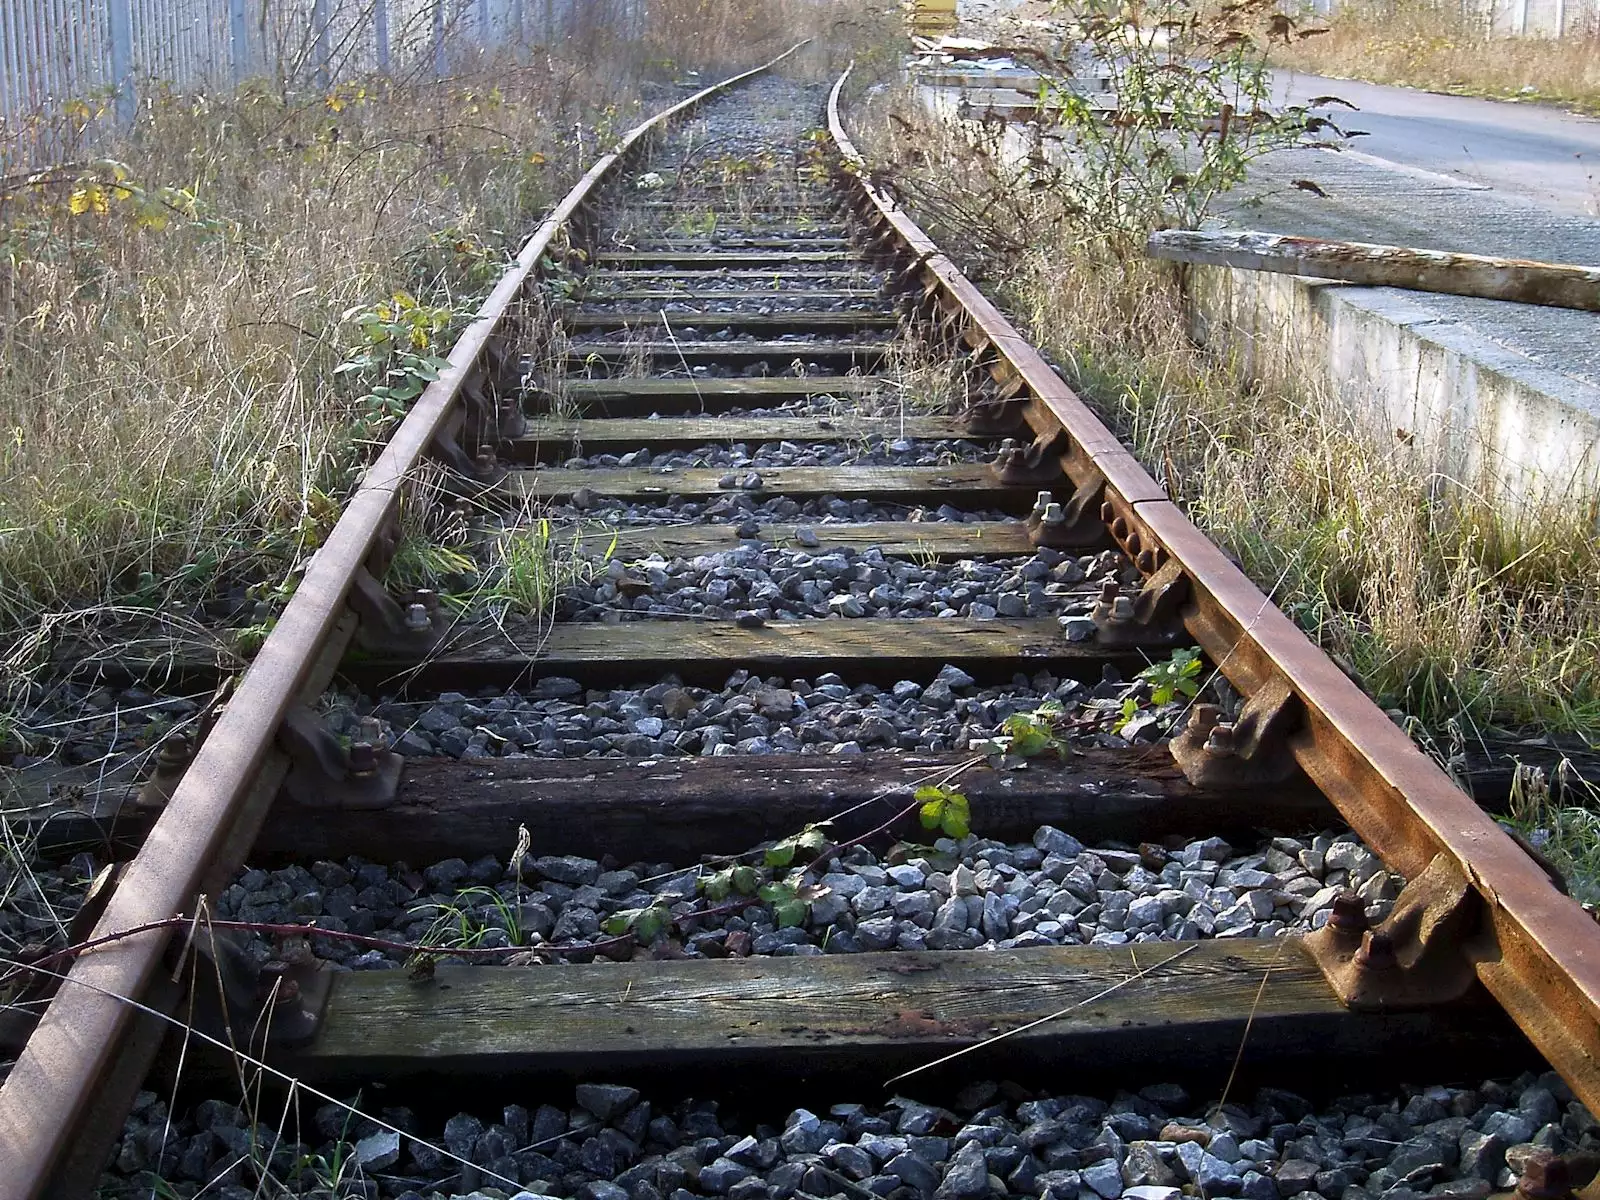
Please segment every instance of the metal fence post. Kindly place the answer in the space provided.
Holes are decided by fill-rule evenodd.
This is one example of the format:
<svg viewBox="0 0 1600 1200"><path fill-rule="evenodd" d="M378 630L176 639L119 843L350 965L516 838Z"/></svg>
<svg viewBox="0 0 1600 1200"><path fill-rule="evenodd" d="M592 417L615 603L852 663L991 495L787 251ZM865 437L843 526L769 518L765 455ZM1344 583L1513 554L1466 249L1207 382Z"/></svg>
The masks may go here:
<svg viewBox="0 0 1600 1200"><path fill-rule="evenodd" d="M443 79L447 74L447 66L444 47L445 13L444 9L446 0L434 0L432 15L432 31L435 72L437 77Z"/></svg>
<svg viewBox="0 0 1600 1200"><path fill-rule="evenodd" d="M133 76L133 34L131 0L107 0L107 23L110 46L111 79L116 92L115 109L117 121L124 126L132 126L138 109Z"/></svg>
<svg viewBox="0 0 1600 1200"><path fill-rule="evenodd" d="M376 60L378 71L386 76L390 70L390 47L387 0L374 0L374 8L373 12Z"/></svg>
<svg viewBox="0 0 1600 1200"><path fill-rule="evenodd" d="M236 85L241 84L248 75L251 65L249 34L246 12L246 0L229 0L229 35L233 77Z"/></svg>
<svg viewBox="0 0 1600 1200"><path fill-rule="evenodd" d="M331 58L330 43L330 24L328 0L313 0L311 18L314 43L315 73L314 77L316 88L325 92L331 88L330 65Z"/></svg>

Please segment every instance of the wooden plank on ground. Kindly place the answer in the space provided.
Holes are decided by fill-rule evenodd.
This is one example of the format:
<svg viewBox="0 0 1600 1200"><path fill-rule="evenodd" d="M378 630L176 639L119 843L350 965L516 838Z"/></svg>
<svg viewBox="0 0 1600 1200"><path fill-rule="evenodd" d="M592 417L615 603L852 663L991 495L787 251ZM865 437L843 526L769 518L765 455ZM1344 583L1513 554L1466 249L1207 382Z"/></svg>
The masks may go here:
<svg viewBox="0 0 1600 1200"><path fill-rule="evenodd" d="M588 488L594 495L622 499L641 499L748 494L763 497L778 495L799 498L829 496L886 500L909 505L950 505L1017 512L1031 507L1038 487L1006 487L996 483L987 465L969 463L946 466L910 466L771 467L758 469L762 486L752 489L722 487L719 482L732 472L737 478L748 477L751 469L693 468L665 471L654 468L533 468L510 472L501 489L518 499L561 501L569 498L580 488Z"/></svg>
<svg viewBox="0 0 1600 1200"><path fill-rule="evenodd" d="M721 302L758 300L768 304L825 304L848 301L863 301L879 299L882 294L875 288L847 288L773 291L764 289L715 289L701 290L686 284L681 287L666 289L647 289L619 288L611 290L586 289L574 299L580 303L619 301Z"/></svg>
<svg viewBox="0 0 1600 1200"><path fill-rule="evenodd" d="M818 265L844 264L859 260L854 252L847 250L737 250L711 251L679 250L628 250L602 251L592 255L592 261L601 266L625 266L690 268L698 270L784 268L797 264Z"/></svg>
<svg viewBox="0 0 1600 1200"><path fill-rule="evenodd" d="M1214 1093L1243 1045L1246 1064L1269 1064L1289 1079L1308 1057L1323 1064L1318 1083L1332 1088L1340 1071L1379 1068L1387 1081L1420 1057L1471 1062L1478 1075L1520 1043L1492 1004L1462 1004L1406 1014L1363 1014L1344 1009L1297 942L1238 939L1196 943L782 957L535 967L440 967L431 979L416 982L401 970L338 973L316 1041L285 1053L276 1063L301 1079L573 1073L595 1078L638 1069L674 1072L757 1068L786 1075L872 1071L881 1079L1034 1022L1040 1023L964 1060L950 1077L1068 1078L1081 1087L1098 1072L1120 1080L1206 1077Z"/></svg>
<svg viewBox="0 0 1600 1200"><path fill-rule="evenodd" d="M814 754L702 757L692 755L622 759L411 759L405 765L397 803L381 813L302 808L283 798L257 842L255 861L363 856L375 861L418 861L508 853L507 831L525 825L538 852L693 865L705 855L736 855L814 823L837 817L829 835L840 841L876 829L910 804L916 786L947 780L969 798L975 826L984 836L1027 842L1044 823L1062 828L1090 844L1113 839L1130 845L1171 836L1225 836L1253 842L1263 830L1301 834L1339 823L1333 807L1305 783L1215 792L1195 788L1179 773L1164 745L1121 748L1089 747L1066 762L1039 759L1021 771L968 768L972 755L887 752L858 756ZM914 813L894 828L893 837L925 838Z"/></svg>
<svg viewBox="0 0 1600 1200"><path fill-rule="evenodd" d="M661 267L629 270L597 268L584 275L584 286L592 286L597 282L610 286L651 286L669 282L674 285L690 283L709 284L724 280L760 281L775 290L806 285L827 285L831 284L860 286L878 273L865 264L844 268L821 266L810 264L791 264L779 268L753 269L684 270Z"/></svg>
<svg viewBox="0 0 1600 1200"><path fill-rule="evenodd" d="M891 557L928 557L942 561L961 558L1030 555L1034 550L1022 523L1014 521L957 522L934 521L905 522L817 523L804 526L817 538L817 547L802 547L796 539L796 523L763 525L754 539L741 538L732 524L663 525L614 527L599 523L579 529L572 526L557 526L552 540L558 545L569 545L575 538L586 551L600 552L614 545L614 555L625 560L656 553L668 558L686 557L729 550L751 541L788 549L811 549L813 553L876 548Z"/></svg>
<svg viewBox="0 0 1600 1200"><path fill-rule="evenodd" d="M541 448L581 446L584 454L619 452L646 447L653 451L737 442L759 443L785 441L834 443L880 437L886 439L960 439L969 437L962 418L947 416L913 416L902 419L867 417L844 413L836 417L801 415L591 419L587 420L548 418L530 420L527 431L512 442L512 457L528 460Z"/></svg>
<svg viewBox="0 0 1600 1200"><path fill-rule="evenodd" d="M819 339L808 341L762 340L736 341L680 341L674 340L622 341L574 340L568 343L564 356L568 370L581 371L593 363L622 364L641 359L664 365L671 371L683 364L749 364L766 362L785 367L794 362L823 362L867 368L881 361L891 342Z"/></svg>
<svg viewBox="0 0 1600 1200"><path fill-rule="evenodd" d="M667 232L644 236L634 235L631 246L611 252L623 257L642 252L702 252L722 254L738 252L778 250L811 252L849 249L853 243L847 235L807 231L782 234L768 231L702 236Z"/></svg>
<svg viewBox="0 0 1600 1200"><path fill-rule="evenodd" d="M692 313L659 311L636 313L570 311L562 315L561 322L566 329L579 331L629 329L650 331L657 337L664 328L683 338L685 329L723 328L756 331L830 331L864 329L895 329L900 322L896 314L879 311L820 311L803 309L777 312L712 312Z"/></svg>
<svg viewBox="0 0 1600 1200"><path fill-rule="evenodd" d="M1218 231L1166 230L1151 233L1147 248L1152 257L1339 280L1365 286L1384 286L1600 312L1600 265L1556 264L1452 252L1234 230Z"/></svg>
<svg viewBox="0 0 1600 1200"><path fill-rule="evenodd" d="M784 375L758 378L666 378L564 379L556 383L566 402L582 413L611 417L646 416L652 413L721 413L733 408L755 409L815 396L856 396L891 387L887 380L867 375L816 375L800 377ZM549 392L534 394L535 407L547 409L552 401Z"/></svg>
<svg viewBox="0 0 1600 1200"><path fill-rule="evenodd" d="M1107 648L1094 641L1071 642L1053 618L972 619L930 618L801 619L773 621L757 628L741 628L732 620L641 619L616 623L580 622L523 628L513 624L463 627L422 664L365 657L346 658L341 671L352 683L383 687L389 680L466 690L546 676L569 676L591 687L635 685L673 674L690 683L720 686L736 670L809 678L831 670L858 682L929 681L945 663L991 681L1047 669L1060 676L1098 682L1104 663L1129 674L1175 643L1173 637L1153 634L1143 643Z"/></svg>

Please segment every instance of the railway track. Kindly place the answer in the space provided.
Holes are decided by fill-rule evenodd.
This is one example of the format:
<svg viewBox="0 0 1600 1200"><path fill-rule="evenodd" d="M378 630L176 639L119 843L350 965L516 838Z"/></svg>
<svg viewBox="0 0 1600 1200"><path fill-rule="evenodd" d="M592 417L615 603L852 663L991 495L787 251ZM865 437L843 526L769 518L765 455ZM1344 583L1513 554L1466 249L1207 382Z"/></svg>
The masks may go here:
<svg viewBox="0 0 1600 1200"><path fill-rule="evenodd" d="M466 1194L487 1186L600 1200L811 1195L1121 1197L1369 1198L1563 1196L1595 1148L1600 931L1509 836L1425 757L1185 518L1118 441L859 166L832 91L752 71L631 132L542 225L378 461L197 747L171 747L156 785L114 781L40 822L50 845L139 846L86 903L78 954L40 958L34 999L55 993L0 1091L1 1196L132 1194L148 1176L253 1195L263 1176L330 1195ZM401 493L477 547L479 592L453 607L384 590ZM167 680L205 688L227 677L226 629L208 643L148 648ZM290 1132L237 1098L241 1061L255 1102L293 1077L309 1108ZM512 602L517 547L556 561L529 612ZM320 1143L345 1146L332 1182L305 1167Z"/></svg>

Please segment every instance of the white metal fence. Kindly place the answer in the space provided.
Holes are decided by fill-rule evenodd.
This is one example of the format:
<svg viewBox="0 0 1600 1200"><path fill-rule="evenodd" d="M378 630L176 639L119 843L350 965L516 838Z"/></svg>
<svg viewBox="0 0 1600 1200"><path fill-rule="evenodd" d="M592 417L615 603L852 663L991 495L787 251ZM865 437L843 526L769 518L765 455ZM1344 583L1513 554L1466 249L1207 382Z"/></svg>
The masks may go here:
<svg viewBox="0 0 1600 1200"><path fill-rule="evenodd" d="M523 48L560 41L577 27L602 25L624 35L641 21L645 0L0 0L0 135L23 120L55 113L75 101L111 101L120 120L132 120L142 87L159 83L183 90L220 88L260 75L286 87L328 87L341 79L376 71L409 76L450 74L464 58L490 49Z"/></svg>
<svg viewBox="0 0 1600 1200"><path fill-rule="evenodd" d="M1569 37L1592 37L1600 32L1600 0L1443 0L1441 6L1458 7L1462 16L1500 35L1562 38ZM1340 0L1301 0L1301 4L1289 4L1289 8L1304 7L1324 16L1330 15L1340 7Z"/></svg>

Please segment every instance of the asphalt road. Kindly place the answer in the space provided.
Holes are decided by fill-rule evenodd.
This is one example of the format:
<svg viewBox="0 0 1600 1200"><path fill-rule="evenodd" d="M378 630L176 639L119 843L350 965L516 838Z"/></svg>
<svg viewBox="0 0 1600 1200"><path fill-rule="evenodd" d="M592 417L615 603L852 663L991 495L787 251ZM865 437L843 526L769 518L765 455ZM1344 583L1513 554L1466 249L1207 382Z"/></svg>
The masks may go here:
<svg viewBox="0 0 1600 1200"><path fill-rule="evenodd" d="M1439 174L1506 193L1567 214L1600 217L1600 119L1577 116L1548 106L1469 98L1278 71L1274 91L1279 103L1300 103L1331 94L1358 106L1359 112L1329 111L1341 126L1368 133L1350 143L1356 154Z"/></svg>
<svg viewBox="0 0 1600 1200"><path fill-rule="evenodd" d="M1221 202L1219 216L1232 226L1270 232L1578 264L1600 264L1600 120L1572 116L1551 108L1448 96L1284 73L1277 79L1281 92L1299 100L1333 93L1361 107L1338 123L1371 132L1343 152L1297 149L1271 153L1253 165L1248 182ZM1441 321L1460 324L1572 382L1600 409L1600 314L1417 292L1392 292ZM1297 181L1313 182L1324 194L1307 191Z"/></svg>

